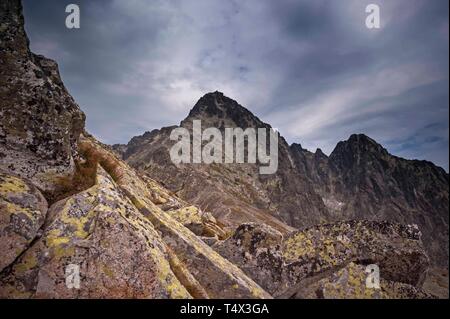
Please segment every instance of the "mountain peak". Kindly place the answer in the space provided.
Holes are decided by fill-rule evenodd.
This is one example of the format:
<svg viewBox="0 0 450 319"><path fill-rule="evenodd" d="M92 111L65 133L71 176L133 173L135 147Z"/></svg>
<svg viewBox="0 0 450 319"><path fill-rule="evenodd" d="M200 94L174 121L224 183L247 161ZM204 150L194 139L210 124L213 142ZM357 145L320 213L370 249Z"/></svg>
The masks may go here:
<svg viewBox="0 0 450 319"><path fill-rule="evenodd" d="M375 159L375 158L379 159L384 158L389 155L386 149L381 146L381 145L371 138L364 134L352 134L347 141L340 141L336 146L330 156L330 160L340 167L347 166L345 167L351 166L355 163L359 163L362 158L366 158L370 163L369 158Z"/></svg>
<svg viewBox="0 0 450 319"><path fill-rule="evenodd" d="M252 127L268 127L268 124L263 123L262 121L251 112L236 101L224 95L223 92L215 91L206 94L199 99L189 113L188 117L183 120L181 124L183 126L193 120L201 120L208 123L209 126L222 127L239 127L243 128Z"/></svg>
<svg viewBox="0 0 450 319"><path fill-rule="evenodd" d="M360 144L364 144L379 145L375 140L366 135L362 133L358 134L352 134L347 141L350 143Z"/></svg>
<svg viewBox="0 0 450 319"><path fill-rule="evenodd" d="M356 152L374 152L378 153L387 154L387 151L378 143L375 140L364 134L353 134L345 141L340 141L336 146L332 153L339 152L346 150L350 150Z"/></svg>

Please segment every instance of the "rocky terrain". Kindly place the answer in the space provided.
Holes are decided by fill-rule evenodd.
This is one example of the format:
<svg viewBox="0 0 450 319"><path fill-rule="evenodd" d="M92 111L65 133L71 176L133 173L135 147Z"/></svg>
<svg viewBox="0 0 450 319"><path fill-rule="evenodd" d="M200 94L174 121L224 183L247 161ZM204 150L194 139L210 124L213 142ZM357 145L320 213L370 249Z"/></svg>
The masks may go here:
<svg viewBox="0 0 450 319"><path fill-rule="evenodd" d="M310 153L281 139L279 149L279 169L275 175L259 175L256 165L174 165L168 158L170 128L157 130L132 139L129 144L112 147L102 144L85 130L83 113L63 85L55 62L29 52L20 0L4 0L0 7L0 298L429 298L442 297L446 292L436 288L437 276L429 280L430 266L442 266L448 253L448 206L448 174L430 163L412 162L393 157L366 136L355 136L340 144L329 158L319 152ZM201 118L206 125L252 127L266 125L237 103L216 92L204 96L180 125L188 127L193 119ZM381 273L380 287L376 289L366 286L366 265L377 264ZM79 286L70 281L73 265L79 270Z"/></svg>
<svg viewBox="0 0 450 319"><path fill-rule="evenodd" d="M169 139L173 126L135 137L126 145L113 146L128 163L142 174L151 176L182 198L212 213L221 222L233 229L243 222L266 223L283 233L289 232L294 228L302 228L322 223L353 219L360 220L390 221L405 224L417 224L423 234L423 242L434 265L448 268L449 176L445 171L430 162L398 158L390 154L380 145L365 135L353 135L346 141L340 142L328 157L319 149L314 153L304 149L298 144L289 145L283 137L279 138L279 166L275 175L260 175L256 165L246 164L173 164L169 157L169 150L175 142ZM193 120L202 119L202 127L242 127L270 127L236 102L218 91L204 95L179 126L190 128Z"/></svg>

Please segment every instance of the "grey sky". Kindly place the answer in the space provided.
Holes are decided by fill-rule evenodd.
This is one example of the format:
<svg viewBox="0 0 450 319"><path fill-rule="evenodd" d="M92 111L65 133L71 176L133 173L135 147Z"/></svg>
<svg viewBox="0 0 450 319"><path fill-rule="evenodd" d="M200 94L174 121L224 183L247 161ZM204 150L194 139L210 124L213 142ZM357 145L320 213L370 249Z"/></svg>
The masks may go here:
<svg viewBox="0 0 450 319"><path fill-rule="evenodd" d="M338 141L346 139L353 133L365 133L384 145L393 154L404 157L430 160L448 170L449 130L449 59L449 35L448 0L295 0L272 1L266 0L70 0L24 0L26 27L33 51L57 60L64 82L87 116L87 129L105 143L125 143L133 136L152 129L179 123L203 94L217 90L238 101L266 122L279 129L289 142L297 142L312 150L319 147L326 153L330 153ZM79 4L81 9L81 30L65 29L65 6L70 3ZM370 2L381 6L381 30L370 30L365 27L365 8Z"/></svg>

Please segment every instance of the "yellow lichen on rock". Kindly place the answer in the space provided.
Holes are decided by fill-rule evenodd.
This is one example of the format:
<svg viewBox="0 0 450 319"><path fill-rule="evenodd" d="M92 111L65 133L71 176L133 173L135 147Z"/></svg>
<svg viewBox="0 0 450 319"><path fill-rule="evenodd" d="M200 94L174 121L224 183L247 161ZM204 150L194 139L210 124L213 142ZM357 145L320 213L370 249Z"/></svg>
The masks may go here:
<svg viewBox="0 0 450 319"><path fill-rule="evenodd" d="M98 158L99 162L114 179L124 193L140 211L161 233L166 242L174 252L193 274L206 290L209 296L213 298L272 298L269 294L247 276L241 270L214 251L192 232L165 212L152 202L152 198L145 182L126 164L120 160L111 152L105 149L91 138L82 138L80 142L80 148L84 153L95 154L94 158ZM240 287L237 289L232 288L236 283Z"/></svg>
<svg viewBox="0 0 450 319"><path fill-rule="evenodd" d="M409 285L390 281L380 278L379 285L367 286L367 274L364 266L351 262L343 268L331 274L312 283L303 285L297 293L297 298L318 299L392 299L427 298L432 297L421 290Z"/></svg>
<svg viewBox="0 0 450 319"><path fill-rule="evenodd" d="M36 236L39 230L43 224L47 213L47 202L39 190L30 183L19 177L4 173L0 171L0 271L2 270L17 258L28 246Z"/></svg>
<svg viewBox="0 0 450 319"><path fill-rule="evenodd" d="M172 218L173 218L184 225L191 224L201 224L202 222L201 212L200 211L197 207L193 206L188 206L175 210L169 211L170 214Z"/></svg>
<svg viewBox="0 0 450 319"><path fill-rule="evenodd" d="M312 256L315 252L315 248L310 238L309 238L303 233L299 232L294 236L288 237L288 239L284 241L283 246L283 256L286 261L293 261L297 259L302 256Z"/></svg>
<svg viewBox="0 0 450 319"><path fill-rule="evenodd" d="M0 296L19 297L23 296L43 298L191 298L190 294L172 271L166 246L149 220L142 215L122 193L108 174L101 168L97 170L96 185L82 192L56 203L50 208L48 225L42 237L15 263L2 283L0 291ZM69 289L66 285L65 271L69 265L77 265L80 273L80 289Z"/></svg>
<svg viewBox="0 0 450 319"><path fill-rule="evenodd" d="M422 283L428 267L429 261L420 239L420 232L413 226L405 226L393 223L360 220L360 221L351 220L332 224L319 225L295 232L287 237L283 242L282 248L285 266L284 277L284 295L288 295L305 280L329 272L337 271L351 262L376 264L381 270L384 278L393 281L419 287ZM367 292L359 289L357 285L353 294L362 297L370 297L371 291ZM354 278L351 266L347 271L347 279L351 282L360 278Z"/></svg>
<svg viewBox="0 0 450 319"><path fill-rule="evenodd" d="M0 193L20 193L27 192L29 191L29 187L27 185L21 178L9 175L3 174L2 174L0 186Z"/></svg>

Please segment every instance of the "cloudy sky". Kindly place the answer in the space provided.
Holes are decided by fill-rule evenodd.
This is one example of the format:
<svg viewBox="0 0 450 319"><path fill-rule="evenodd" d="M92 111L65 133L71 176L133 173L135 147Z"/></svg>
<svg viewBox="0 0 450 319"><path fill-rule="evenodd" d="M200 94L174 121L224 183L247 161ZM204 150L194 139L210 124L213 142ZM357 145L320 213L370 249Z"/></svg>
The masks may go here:
<svg viewBox="0 0 450 319"><path fill-rule="evenodd" d="M217 90L238 101L266 122L279 129L289 142L296 142L313 151L319 146L326 153L330 153L338 141L347 139L352 133L364 133L381 143L393 154L404 157L430 160L448 170L449 132L449 59L449 0L201 0L24 0L26 27L33 51L57 60L64 82L87 116L87 129L105 143L123 143L145 131L179 123L203 94ZM65 6L74 2L81 7L81 29L65 29ZM368 3L377 3L381 9L381 29L367 29L365 8Z"/></svg>

